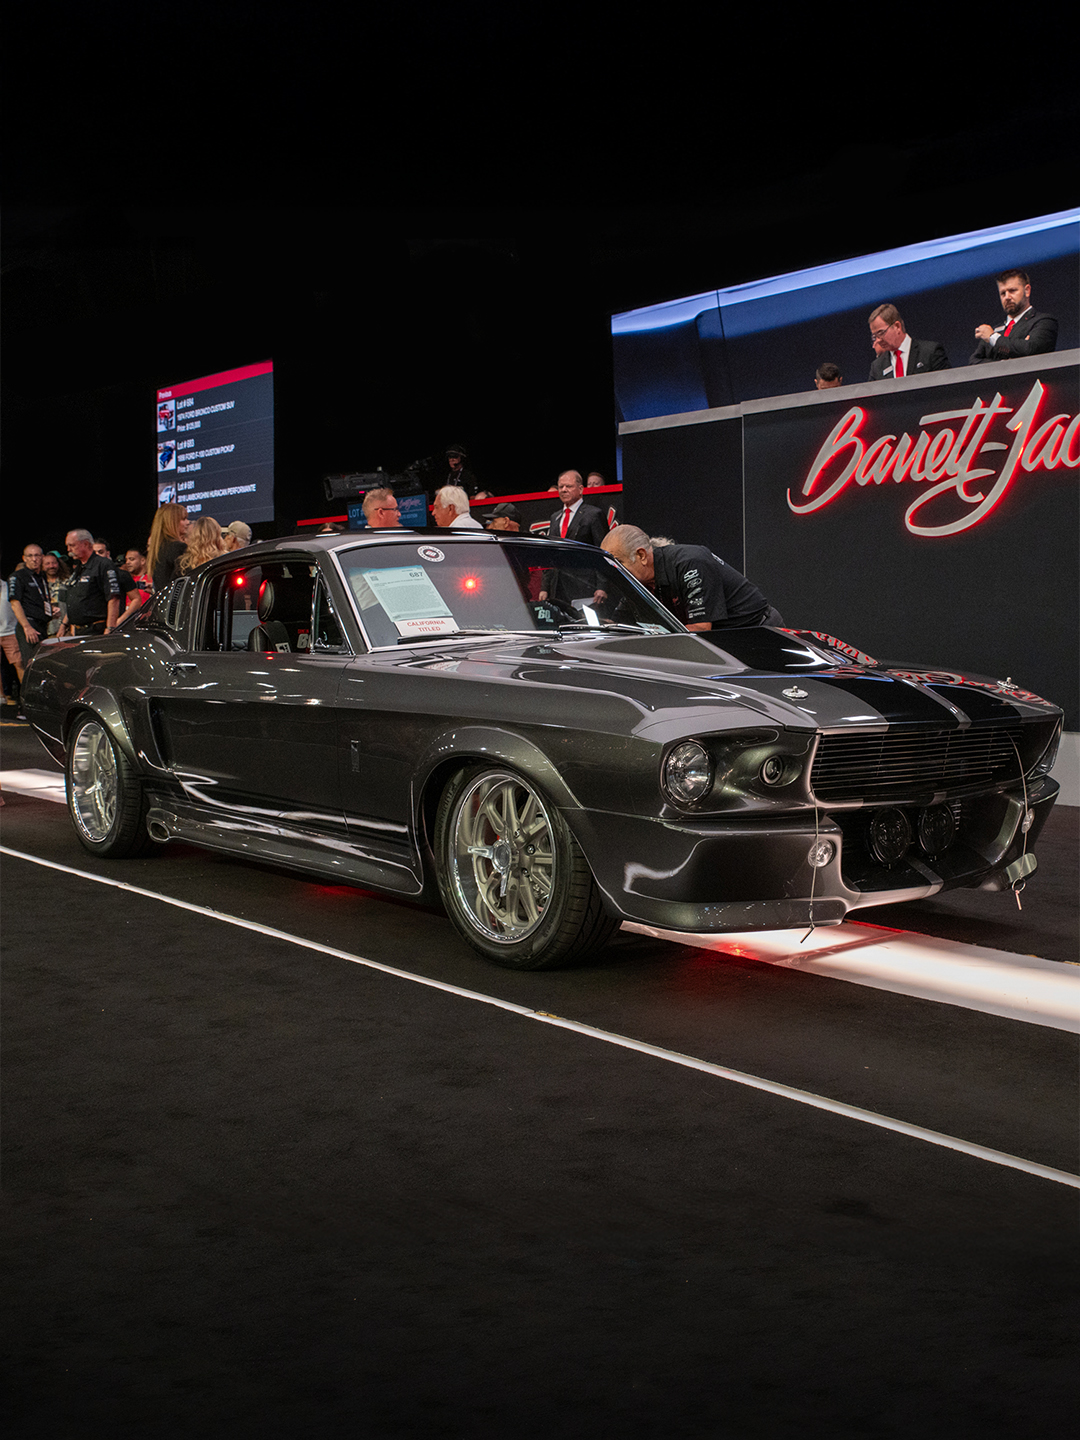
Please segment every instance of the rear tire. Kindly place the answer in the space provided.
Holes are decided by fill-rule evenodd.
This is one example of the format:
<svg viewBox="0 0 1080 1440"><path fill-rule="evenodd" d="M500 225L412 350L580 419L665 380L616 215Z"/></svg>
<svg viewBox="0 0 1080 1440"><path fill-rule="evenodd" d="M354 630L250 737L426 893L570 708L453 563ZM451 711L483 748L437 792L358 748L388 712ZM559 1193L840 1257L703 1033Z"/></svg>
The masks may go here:
<svg viewBox="0 0 1080 1440"><path fill-rule="evenodd" d="M450 919L463 938L482 955L509 969L542 970L574 962L602 947L620 923L606 914L588 863L561 815L523 776L506 768L478 765L459 771L442 794L436 816L435 845L439 891Z"/></svg>
<svg viewBox="0 0 1080 1440"><path fill-rule="evenodd" d="M76 722L68 740L65 770L67 803L80 843L92 854L114 858L125 858L139 854L149 846L142 786L132 766L101 721L95 716L88 714Z"/></svg>

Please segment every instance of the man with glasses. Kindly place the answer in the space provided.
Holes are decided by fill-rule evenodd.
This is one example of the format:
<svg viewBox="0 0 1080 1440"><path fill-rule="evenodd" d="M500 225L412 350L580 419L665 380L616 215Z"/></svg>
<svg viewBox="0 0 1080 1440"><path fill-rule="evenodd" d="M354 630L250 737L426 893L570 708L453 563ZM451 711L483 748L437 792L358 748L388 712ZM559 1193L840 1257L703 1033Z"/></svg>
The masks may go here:
<svg viewBox="0 0 1080 1440"><path fill-rule="evenodd" d="M367 491L362 503L362 510L368 528L401 528L399 507L393 491L388 487L379 487Z"/></svg>
<svg viewBox="0 0 1080 1440"><path fill-rule="evenodd" d="M38 646L45 637L53 612L48 582L42 571L43 550L40 545L31 543L26 546L22 554L23 568L15 571L9 582L9 597L11 608L17 623L16 635L19 649L19 660L15 662L19 681L21 686L25 669Z"/></svg>
<svg viewBox="0 0 1080 1440"><path fill-rule="evenodd" d="M876 356L870 368L869 379L873 381L898 378L952 368L941 342L917 340L907 334L902 318L893 303L885 303L874 309L869 316L870 337Z"/></svg>

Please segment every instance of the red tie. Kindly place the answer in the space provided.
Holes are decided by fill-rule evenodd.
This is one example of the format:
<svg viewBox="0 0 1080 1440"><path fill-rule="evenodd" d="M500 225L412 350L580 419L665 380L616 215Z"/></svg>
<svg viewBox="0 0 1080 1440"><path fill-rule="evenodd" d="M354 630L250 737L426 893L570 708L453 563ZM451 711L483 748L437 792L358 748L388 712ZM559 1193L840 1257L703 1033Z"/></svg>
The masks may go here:
<svg viewBox="0 0 1080 1440"><path fill-rule="evenodd" d="M570 507L564 509L561 523L560 538L566 538L570 519L571 512Z"/></svg>
<svg viewBox="0 0 1080 1440"><path fill-rule="evenodd" d="M1004 329L1003 334L1004 337L1008 337L1015 323L1015 317L1010 317L1007 324Z"/></svg>
<svg viewBox="0 0 1080 1440"><path fill-rule="evenodd" d="M899 350L895 352L894 365L894 378L902 378L905 374L902 354Z"/></svg>

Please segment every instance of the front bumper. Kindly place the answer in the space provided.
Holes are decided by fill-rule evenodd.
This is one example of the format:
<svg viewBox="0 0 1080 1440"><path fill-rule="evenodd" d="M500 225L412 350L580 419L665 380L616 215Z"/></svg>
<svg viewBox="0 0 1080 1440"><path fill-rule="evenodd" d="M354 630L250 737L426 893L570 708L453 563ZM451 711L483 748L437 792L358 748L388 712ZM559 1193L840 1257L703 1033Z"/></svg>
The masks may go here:
<svg viewBox="0 0 1080 1440"><path fill-rule="evenodd" d="M853 909L923 899L957 886L994 886L1011 863L1030 853L1059 790L1056 782L1043 778L1029 786L1027 796L1012 790L964 798L956 840L944 853L930 857L915 847L892 867L881 866L869 854L862 839L865 810L820 813L816 825L813 811L777 818L665 821L605 812L567 809L562 812L586 856L612 915L665 929L715 933L800 926L809 921L811 897L815 925L838 924ZM836 853L828 864L814 871L809 862L810 849L823 838L832 841ZM1027 808L1034 814L1026 836L1020 826Z"/></svg>

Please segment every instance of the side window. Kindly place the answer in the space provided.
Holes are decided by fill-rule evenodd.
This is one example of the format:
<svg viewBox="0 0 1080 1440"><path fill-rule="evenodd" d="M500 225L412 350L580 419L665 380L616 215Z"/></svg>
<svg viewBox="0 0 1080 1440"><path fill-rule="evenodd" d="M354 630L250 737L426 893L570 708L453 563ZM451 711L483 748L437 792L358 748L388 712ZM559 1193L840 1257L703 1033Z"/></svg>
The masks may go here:
<svg viewBox="0 0 1080 1440"><path fill-rule="evenodd" d="M320 578L316 582L314 599L312 648L313 652L341 652L349 649L344 633L335 613L334 608L324 581Z"/></svg>
<svg viewBox="0 0 1080 1440"><path fill-rule="evenodd" d="M261 566L243 568L238 567L218 574L211 582L197 648L208 651L246 651L252 633L259 622L257 605L262 576Z"/></svg>
<svg viewBox="0 0 1080 1440"><path fill-rule="evenodd" d="M269 564L231 567L218 573L210 584L198 648L208 651L306 653L311 649L314 566L294 562L276 562Z"/></svg>

